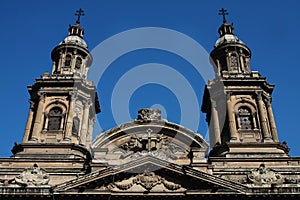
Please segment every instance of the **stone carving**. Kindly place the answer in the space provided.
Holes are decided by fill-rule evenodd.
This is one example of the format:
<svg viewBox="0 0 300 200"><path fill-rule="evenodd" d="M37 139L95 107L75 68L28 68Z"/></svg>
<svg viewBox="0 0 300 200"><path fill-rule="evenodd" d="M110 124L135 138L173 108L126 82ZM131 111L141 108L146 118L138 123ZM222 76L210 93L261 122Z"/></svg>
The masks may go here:
<svg viewBox="0 0 300 200"><path fill-rule="evenodd" d="M43 185L47 185L50 179L50 177L42 168L41 170L37 164L34 164L32 168L25 169L21 174L15 177L15 183L25 186L34 186Z"/></svg>
<svg viewBox="0 0 300 200"><path fill-rule="evenodd" d="M148 129L146 134L139 136L135 136L137 135L132 136L129 142L124 144L121 148L125 149L123 150L128 150L136 152L145 150L148 151L160 149L168 143L167 136L162 135L158 134L151 134L151 129Z"/></svg>
<svg viewBox="0 0 300 200"><path fill-rule="evenodd" d="M259 168L252 170L250 174L248 176L249 181L255 185L269 185L274 184L279 185L283 183L284 182L284 178L281 175L270 169L266 168L264 164L260 164Z"/></svg>
<svg viewBox="0 0 300 200"><path fill-rule="evenodd" d="M138 137L136 135L131 137L130 141L122 145L121 148L125 150L127 152L121 156L121 160L122 159L129 157L132 159L141 157L149 155L165 160L169 160L170 159L175 160L179 158L174 154L177 152L181 152L179 153L183 154L187 153L185 152L177 146L175 144L171 143L168 141L168 137L163 135L157 134L151 134L152 131L148 129L147 132L149 133Z"/></svg>
<svg viewBox="0 0 300 200"><path fill-rule="evenodd" d="M145 173L137 175L134 177L127 180L125 180L118 182L111 183L108 188L111 189L115 188L115 187L121 190L127 190L134 186L135 185L140 185L148 191L150 191L154 186L163 184L162 185L169 190L176 190L182 187L181 186L181 185L168 181L161 177L157 175L153 172L145 172Z"/></svg>
<svg viewBox="0 0 300 200"><path fill-rule="evenodd" d="M158 109L152 109L148 108L146 109L142 109L138 111L138 120L148 121L155 120L161 120L161 111Z"/></svg>
<svg viewBox="0 0 300 200"><path fill-rule="evenodd" d="M300 179L293 178L287 177L284 178L284 183L287 184L298 184L300 181Z"/></svg>

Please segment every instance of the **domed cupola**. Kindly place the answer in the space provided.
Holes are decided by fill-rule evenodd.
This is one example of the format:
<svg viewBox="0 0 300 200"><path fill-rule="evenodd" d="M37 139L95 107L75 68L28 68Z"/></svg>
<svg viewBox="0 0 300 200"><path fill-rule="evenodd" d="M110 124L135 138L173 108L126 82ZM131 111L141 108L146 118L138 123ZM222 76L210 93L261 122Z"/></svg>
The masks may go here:
<svg viewBox="0 0 300 200"><path fill-rule="evenodd" d="M250 66L251 52L249 48L234 34L234 29L233 24L228 24L225 17L229 13L224 9L222 8L219 14L223 16L223 23L218 30L220 37L216 42L213 50L210 55L212 60L215 67L215 71L218 76L233 77L239 77L240 74L246 75L251 73Z"/></svg>
<svg viewBox="0 0 300 200"><path fill-rule="evenodd" d="M69 27L69 31L68 36L59 44L71 44L80 46L84 48L88 48L88 47L86 43L83 39L84 29L80 26L81 25L76 23L76 24Z"/></svg>
<svg viewBox="0 0 300 200"><path fill-rule="evenodd" d="M85 79L87 75L88 69L92 62L92 57L89 51L86 43L83 38L84 33L84 29L80 26L80 20L81 16L84 16L83 9L77 10L75 15L78 16L75 24L69 27L68 36L57 46L52 50L51 56L53 63L53 67L52 74L62 75L67 76L71 76L77 78L83 78Z"/></svg>

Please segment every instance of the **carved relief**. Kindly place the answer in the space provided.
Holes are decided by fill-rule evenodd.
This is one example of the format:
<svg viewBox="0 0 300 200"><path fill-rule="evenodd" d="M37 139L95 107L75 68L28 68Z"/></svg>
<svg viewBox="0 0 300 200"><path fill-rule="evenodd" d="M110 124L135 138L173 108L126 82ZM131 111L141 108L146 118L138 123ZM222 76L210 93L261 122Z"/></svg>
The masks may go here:
<svg viewBox="0 0 300 200"><path fill-rule="evenodd" d="M181 186L181 185L168 181L160 176L157 175L153 172L145 172L145 173L137 175L135 177L125 180L118 182L116 182L109 184L108 189L112 190L115 188L119 189L120 190L127 190L131 188L135 185L139 185L141 186L148 191L149 191L155 187L155 186L160 185L169 190L176 190L182 187Z"/></svg>
<svg viewBox="0 0 300 200"><path fill-rule="evenodd" d="M259 168L252 170L251 172L248 176L249 181L255 185L269 185L274 184L279 185L283 183L284 182L284 178L279 174L272 170L273 169L266 168L264 164L260 164Z"/></svg>
<svg viewBox="0 0 300 200"><path fill-rule="evenodd" d="M25 169L20 175L16 176L14 180L17 184L25 186L34 186L43 185L47 185L50 179L50 176L42 169L36 164L34 164L32 168Z"/></svg>
<svg viewBox="0 0 300 200"><path fill-rule="evenodd" d="M141 136L137 136L135 135L131 137L130 141L126 143L121 146L121 149L125 150L125 154L122 155L121 158L122 159L129 157L132 159L142 157L148 155L150 155L164 160L168 160L170 159L174 160L178 159L178 156L176 156L176 153L179 152L182 154L187 154L187 152L186 152L174 144L168 141L168 137L163 135L157 134L151 134L152 131L149 128L147 131L148 133Z"/></svg>

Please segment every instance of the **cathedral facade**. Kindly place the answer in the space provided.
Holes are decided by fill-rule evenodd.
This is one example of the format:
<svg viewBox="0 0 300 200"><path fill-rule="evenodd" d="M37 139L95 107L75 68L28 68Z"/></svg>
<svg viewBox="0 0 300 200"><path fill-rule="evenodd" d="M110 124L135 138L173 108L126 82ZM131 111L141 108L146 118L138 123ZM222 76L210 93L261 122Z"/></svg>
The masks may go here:
<svg viewBox="0 0 300 200"><path fill-rule="evenodd" d="M97 114L101 112L97 91L94 83L86 78L93 59L83 38L84 30L80 24L81 8L76 23L68 28L68 36L52 50L51 57L53 65L51 73L43 73L28 89L30 96L30 108L22 142L14 146L12 150L13 155L8 158L0 158L0 199L7 199L159 199L263 199L300 198L300 159L288 156L289 148L279 141L271 104L274 85L269 84L257 71L252 71L250 66L251 50L235 35L233 25L228 23L225 17L226 11L222 8L223 22L218 30L219 36L211 53L211 62L215 72L215 78L207 82L203 98L202 111L206 114L211 144L207 143L201 135L179 125L162 118L160 110L147 108L139 110L136 119L108 130L92 140L93 128Z"/></svg>

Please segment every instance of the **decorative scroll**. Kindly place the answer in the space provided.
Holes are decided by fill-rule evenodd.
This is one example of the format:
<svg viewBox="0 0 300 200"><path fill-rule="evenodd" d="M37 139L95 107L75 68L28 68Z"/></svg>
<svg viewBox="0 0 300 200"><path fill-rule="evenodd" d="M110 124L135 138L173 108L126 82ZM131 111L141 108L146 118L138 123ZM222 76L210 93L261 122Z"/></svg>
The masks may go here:
<svg viewBox="0 0 300 200"><path fill-rule="evenodd" d="M249 181L255 185L269 185L274 184L279 185L283 183L284 182L284 178L279 174L275 172L275 171L268 168L266 168L264 164L260 164L259 168L252 170L251 172L248 176Z"/></svg>
<svg viewBox="0 0 300 200"><path fill-rule="evenodd" d="M32 168L25 169L21 174L15 177L15 183L25 186L34 186L43 185L47 185L50 179L50 177L42 168L41 170L37 164L34 164Z"/></svg>

